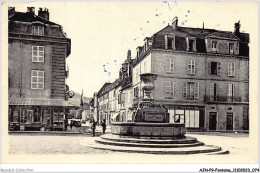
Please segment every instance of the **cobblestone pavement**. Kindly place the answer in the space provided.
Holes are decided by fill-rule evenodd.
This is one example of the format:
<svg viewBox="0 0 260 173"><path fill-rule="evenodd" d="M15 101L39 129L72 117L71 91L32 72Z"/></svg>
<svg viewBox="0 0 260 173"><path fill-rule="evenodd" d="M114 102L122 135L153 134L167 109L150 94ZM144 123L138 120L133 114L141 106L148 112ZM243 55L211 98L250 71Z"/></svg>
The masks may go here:
<svg viewBox="0 0 260 173"><path fill-rule="evenodd" d="M138 157L149 156L150 159L155 158L155 159L162 158L177 159L172 156L168 155L160 155L128 153L115 152L104 150L93 149L89 147L85 144L93 144L97 137L92 137L88 134L89 135L81 135L75 136L71 135L65 136L50 136L46 135L42 136L41 134L34 135L26 134L21 134L17 135L9 135L10 150L9 151L10 154L115 154L119 155L123 157L132 156ZM233 158L237 159L238 158L244 159L248 157L253 157L251 154L255 152L251 150L252 143L249 139L248 134L228 134L222 135L204 134L200 134L190 133L186 135L188 136L196 137L199 141L203 142L208 145L216 145L221 147L225 150L229 150L231 154L224 156L208 156L206 157L225 158L229 157L232 162ZM190 156L181 156L179 154L177 158L193 158Z"/></svg>
<svg viewBox="0 0 260 173"><path fill-rule="evenodd" d="M10 142L10 148L9 153L12 154L87 154L85 153L98 154L109 153L109 151L105 151L94 149L81 145L80 142L81 140L85 140L89 141L94 142L94 141L96 137L86 136L80 135L82 136L71 136L73 135L65 136L49 136L29 135L11 135L9 136Z"/></svg>

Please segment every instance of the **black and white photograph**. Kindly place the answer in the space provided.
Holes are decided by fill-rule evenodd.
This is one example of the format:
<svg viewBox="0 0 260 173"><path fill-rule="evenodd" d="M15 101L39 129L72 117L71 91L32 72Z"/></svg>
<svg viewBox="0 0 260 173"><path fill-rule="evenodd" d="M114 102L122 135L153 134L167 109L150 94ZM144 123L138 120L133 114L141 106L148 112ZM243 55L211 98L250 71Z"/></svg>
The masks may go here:
<svg viewBox="0 0 260 173"><path fill-rule="evenodd" d="M223 172L259 172L259 166L251 166L231 167L227 165L220 167L202 164L251 164L258 162L258 20L258 1L189 1L160 0L154 1L48 1L1 2L2 23L1 84L2 163L37 163L68 163L79 164L108 163L113 164L130 163L137 164L168 163L173 165L169 171ZM195 168L190 167L182 168L173 166L179 164L201 164ZM60 172L66 172L65 168L55 168ZM3 167L0 172L9 171ZM45 171L51 168L40 168ZM123 171L123 167L117 171Z"/></svg>

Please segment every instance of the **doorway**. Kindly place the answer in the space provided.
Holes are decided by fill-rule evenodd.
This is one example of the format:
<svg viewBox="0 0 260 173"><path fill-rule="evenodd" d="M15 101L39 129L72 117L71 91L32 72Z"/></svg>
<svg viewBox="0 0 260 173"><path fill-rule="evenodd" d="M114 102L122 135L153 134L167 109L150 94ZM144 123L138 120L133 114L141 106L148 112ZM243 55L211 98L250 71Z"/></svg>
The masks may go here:
<svg viewBox="0 0 260 173"><path fill-rule="evenodd" d="M226 130L233 130L233 113L227 113L227 121Z"/></svg>
<svg viewBox="0 0 260 173"><path fill-rule="evenodd" d="M210 112L209 119L209 130L216 130L217 118L217 113L215 112Z"/></svg>

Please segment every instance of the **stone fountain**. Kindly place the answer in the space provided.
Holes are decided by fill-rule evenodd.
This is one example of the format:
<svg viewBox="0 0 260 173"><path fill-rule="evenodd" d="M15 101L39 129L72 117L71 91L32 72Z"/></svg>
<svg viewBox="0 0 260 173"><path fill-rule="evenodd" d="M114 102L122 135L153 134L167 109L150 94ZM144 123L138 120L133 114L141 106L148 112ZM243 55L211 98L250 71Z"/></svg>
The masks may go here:
<svg viewBox="0 0 260 173"><path fill-rule="evenodd" d="M150 73L140 74L141 79L141 83L143 94L143 98L134 105L132 109L133 111L133 122L113 122L111 126L111 134L102 135L102 136L94 142L97 142L89 147L93 147L92 148L115 151L128 152L146 153L159 154L186 154L209 153L226 153L229 151L223 151L219 146L206 145L195 138L185 136L186 132L185 125L184 123L178 124L173 123L169 123L169 116L167 108L163 105L159 105L155 103L153 98L154 82L157 78L157 74Z"/></svg>

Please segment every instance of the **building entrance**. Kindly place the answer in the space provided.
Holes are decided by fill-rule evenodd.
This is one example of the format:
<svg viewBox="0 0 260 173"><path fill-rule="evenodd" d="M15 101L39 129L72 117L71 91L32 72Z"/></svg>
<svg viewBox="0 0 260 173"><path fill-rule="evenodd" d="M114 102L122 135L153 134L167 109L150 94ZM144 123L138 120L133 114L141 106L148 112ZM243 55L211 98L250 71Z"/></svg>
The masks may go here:
<svg viewBox="0 0 260 173"><path fill-rule="evenodd" d="M217 113L215 112L210 112L209 119L209 130L216 130L217 118Z"/></svg>
<svg viewBox="0 0 260 173"><path fill-rule="evenodd" d="M227 113L227 123L226 130L233 130L233 113Z"/></svg>

